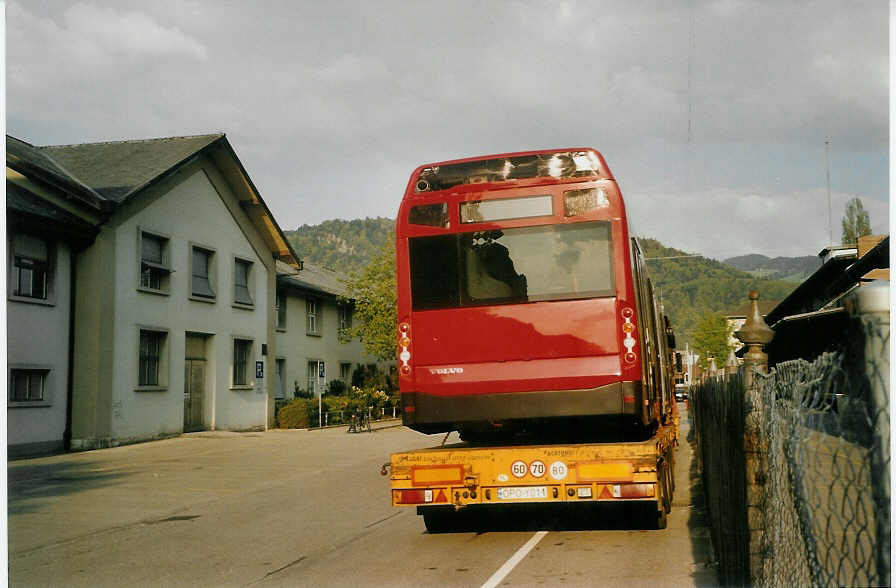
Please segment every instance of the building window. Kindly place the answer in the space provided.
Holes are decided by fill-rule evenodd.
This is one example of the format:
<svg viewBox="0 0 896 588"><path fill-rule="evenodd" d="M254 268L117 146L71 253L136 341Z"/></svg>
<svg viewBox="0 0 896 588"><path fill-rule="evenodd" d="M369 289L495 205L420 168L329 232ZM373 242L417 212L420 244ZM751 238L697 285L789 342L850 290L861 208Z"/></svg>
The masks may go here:
<svg viewBox="0 0 896 588"><path fill-rule="evenodd" d="M286 330L287 301L287 297L284 291L278 291L276 299L277 303L276 309L277 311L276 329Z"/></svg>
<svg viewBox="0 0 896 588"><path fill-rule="evenodd" d="M138 386L162 386L161 371L164 344L168 333L157 331L145 330L141 330L139 342L139 365Z"/></svg>
<svg viewBox="0 0 896 588"><path fill-rule="evenodd" d="M239 304L252 305L253 302L250 290L250 282L252 262L241 259L235 259L234 272L234 302Z"/></svg>
<svg viewBox="0 0 896 588"><path fill-rule="evenodd" d="M213 287L212 272L213 268L214 252L204 248L192 246L191 271L191 292L193 296L209 299L213 299L216 295Z"/></svg>
<svg viewBox="0 0 896 588"><path fill-rule="evenodd" d="M50 247L48 241L30 235L16 234L12 240L13 257L11 283L13 296L43 300L48 299L50 273L49 268L49 259Z"/></svg>
<svg viewBox="0 0 896 588"><path fill-rule="evenodd" d="M168 239L161 236L140 231L140 287L160 292L167 292L169 275L171 271L167 264L167 255Z"/></svg>
<svg viewBox="0 0 896 588"><path fill-rule="evenodd" d="M351 329L352 325L352 306L345 304L340 304L338 307L339 332L344 333Z"/></svg>
<svg viewBox="0 0 896 588"><path fill-rule="evenodd" d="M307 364L306 378L307 392L313 395L317 394L316 387L317 389L318 373L318 360L309 360Z"/></svg>
<svg viewBox="0 0 896 588"><path fill-rule="evenodd" d="M318 299L314 298L306 298L306 314L307 320L306 324L307 330L307 334L312 335L320 335L320 303Z"/></svg>
<svg viewBox="0 0 896 588"><path fill-rule="evenodd" d="M347 384L347 385L351 383L351 362L341 362L339 367L340 371L340 379Z"/></svg>
<svg viewBox="0 0 896 588"><path fill-rule="evenodd" d="M252 341L244 339L234 339L233 368L233 386L243 386L248 385L249 379L249 362L251 355Z"/></svg>
<svg viewBox="0 0 896 588"><path fill-rule="evenodd" d="M44 398L46 379L49 369L11 369L10 393L9 398L10 402L42 402Z"/></svg>

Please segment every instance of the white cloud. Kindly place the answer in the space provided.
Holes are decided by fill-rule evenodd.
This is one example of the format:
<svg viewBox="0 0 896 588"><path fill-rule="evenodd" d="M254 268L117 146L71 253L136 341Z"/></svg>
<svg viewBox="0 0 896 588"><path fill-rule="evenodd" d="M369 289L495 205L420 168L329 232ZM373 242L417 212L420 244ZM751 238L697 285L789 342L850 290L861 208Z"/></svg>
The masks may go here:
<svg viewBox="0 0 896 588"><path fill-rule="evenodd" d="M829 243L828 205L826 191L821 189L776 193L742 192L728 187L688 193L676 192L625 194L629 213L638 236L658 238L665 245L719 259L750 253L760 253L770 257L815 255ZM888 202L862 197L863 206L869 212L873 233L887 233L889 229ZM857 195L843 192L831 192L831 218L834 242L839 243L841 235L840 220L844 214L846 202Z"/></svg>
<svg viewBox="0 0 896 588"><path fill-rule="evenodd" d="M152 62L161 59L173 58L202 61L208 58L208 52L205 46L197 40L186 35L176 27L165 27L148 15L137 11L122 11L89 4L76 3L62 12L60 24L49 18L35 15L17 3L10 3L8 16L11 41L10 52L17 65L24 61L31 66L47 66L41 69L62 73L67 69L72 73L81 73L85 70L107 69L112 74L121 73L115 65L137 61ZM21 52L28 46L40 50L35 52Z"/></svg>
<svg viewBox="0 0 896 588"><path fill-rule="evenodd" d="M10 2L7 11L8 126L12 134L39 144L160 136L225 131L283 228L336 217L393 215L411 169L423 162L502 151L584 145L600 148L618 175L641 228L675 245L715 255L732 241L761 246L768 233L784 245L788 229L799 249L826 242L826 212L815 220L809 194L824 187L824 138L831 137L832 188L881 203L887 189L887 6L877 2L859 9L835 0L822 0L812 5L744 0L694 0L695 46L691 68L693 142L687 147L689 12L679 3L597 3L592 0L567 0L554 5L524 1L459 3L453 10L424 2L274 2L266 4L196 0L101 0L90 2ZM662 204L666 189L688 205L660 224L640 202L647 195ZM802 243L802 231L785 226L789 216L823 230ZM756 221L736 228L726 217L736 214ZM684 185L696 186L700 196L682 194Z"/></svg>
<svg viewBox="0 0 896 588"><path fill-rule="evenodd" d="M387 67L381 60L370 56L364 56L353 54L345 54L339 56L317 72L317 76L321 81L339 84L361 84L377 78L386 78L389 74Z"/></svg>

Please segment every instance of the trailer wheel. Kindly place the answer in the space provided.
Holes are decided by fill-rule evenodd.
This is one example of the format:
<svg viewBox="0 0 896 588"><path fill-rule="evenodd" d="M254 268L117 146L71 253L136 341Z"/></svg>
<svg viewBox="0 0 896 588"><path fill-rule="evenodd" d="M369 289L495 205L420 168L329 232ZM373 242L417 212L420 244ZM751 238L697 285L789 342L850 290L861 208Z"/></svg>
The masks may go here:
<svg viewBox="0 0 896 588"><path fill-rule="evenodd" d="M655 528L660 530L667 528L667 514L664 508L658 505L659 507L656 514L656 518L655 523L656 527Z"/></svg>
<svg viewBox="0 0 896 588"><path fill-rule="evenodd" d="M452 507L429 507L427 508L422 508L422 515L426 529L431 534L436 534L450 532L456 530L457 524L457 516Z"/></svg>

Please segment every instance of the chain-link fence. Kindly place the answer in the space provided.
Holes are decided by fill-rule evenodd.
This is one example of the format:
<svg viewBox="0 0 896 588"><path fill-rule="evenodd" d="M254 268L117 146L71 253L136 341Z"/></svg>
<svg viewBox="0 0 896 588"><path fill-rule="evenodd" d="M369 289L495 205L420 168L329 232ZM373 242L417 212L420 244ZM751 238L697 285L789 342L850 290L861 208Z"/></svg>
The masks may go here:
<svg viewBox="0 0 896 588"><path fill-rule="evenodd" d="M842 335L842 351L824 354L812 361L796 360L780 363L766 375L756 374L752 388L745 391L742 377L706 381L692 393L694 421L721 579L727 585L753 584L767 586L869 586L890 584L889 391L889 320L859 314ZM750 576L750 552L760 559ZM751 486L759 489L756 501L747 498ZM757 435L749 434L755 424ZM758 450L751 458L750 447Z"/></svg>

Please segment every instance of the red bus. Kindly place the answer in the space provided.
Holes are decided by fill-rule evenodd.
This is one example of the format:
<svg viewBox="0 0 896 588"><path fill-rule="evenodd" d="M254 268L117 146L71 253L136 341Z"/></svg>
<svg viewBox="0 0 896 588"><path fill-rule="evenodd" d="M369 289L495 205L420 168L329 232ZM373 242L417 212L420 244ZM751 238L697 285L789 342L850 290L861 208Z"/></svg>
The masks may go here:
<svg viewBox="0 0 896 588"><path fill-rule="evenodd" d="M396 235L399 377L404 425L425 433L459 430L464 439L477 439L510 432L583 429L616 421L647 432L671 414L673 401L665 318L656 304L638 244L631 234L620 190L602 155L590 147L500 154L424 165L413 171L397 216Z"/></svg>

